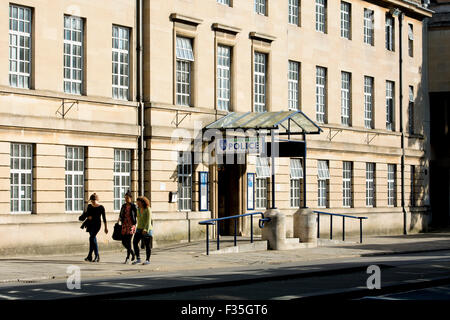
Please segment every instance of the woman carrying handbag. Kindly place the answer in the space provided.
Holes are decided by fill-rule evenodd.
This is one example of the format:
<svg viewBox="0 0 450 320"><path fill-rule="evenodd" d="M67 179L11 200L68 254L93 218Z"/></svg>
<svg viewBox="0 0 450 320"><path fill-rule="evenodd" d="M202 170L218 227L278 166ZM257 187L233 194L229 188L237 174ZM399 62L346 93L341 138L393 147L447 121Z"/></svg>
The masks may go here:
<svg viewBox="0 0 450 320"><path fill-rule="evenodd" d="M131 253L131 261L135 261L135 255L132 249L131 241L135 230L136 223L137 209L136 205L132 201L132 195L129 190L125 195L125 203L122 205L117 223L121 222L121 238L123 246L127 249L127 255L124 264L127 264L130 258Z"/></svg>

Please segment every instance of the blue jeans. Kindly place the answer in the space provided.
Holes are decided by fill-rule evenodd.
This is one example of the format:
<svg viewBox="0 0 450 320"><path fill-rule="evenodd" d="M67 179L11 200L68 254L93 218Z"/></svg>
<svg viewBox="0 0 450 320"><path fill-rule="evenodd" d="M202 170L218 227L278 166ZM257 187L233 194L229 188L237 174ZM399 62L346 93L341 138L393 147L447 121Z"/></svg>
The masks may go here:
<svg viewBox="0 0 450 320"><path fill-rule="evenodd" d="M96 237L99 231L95 230L96 231L90 231L89 234L90 234L89 241L89 257L92 257L92 253L94 252L96 258L99 254L98 249L98 245Z"/></svg>

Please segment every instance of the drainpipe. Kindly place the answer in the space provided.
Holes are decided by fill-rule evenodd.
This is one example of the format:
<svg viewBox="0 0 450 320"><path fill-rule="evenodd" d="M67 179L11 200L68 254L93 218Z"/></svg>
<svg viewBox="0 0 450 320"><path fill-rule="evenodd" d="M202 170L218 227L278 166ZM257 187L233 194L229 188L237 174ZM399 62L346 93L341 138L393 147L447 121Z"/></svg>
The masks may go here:
<svg viewBox="0 0 450 320"><path fill-rule="evenodd" d="M138 37L137 51L138 63L138 73L137 77L138 79L137 96L139 107L140 114L139 117L140 132L139 145L139 194L144 196L144 158L145 152L144 145L145 147L144 134L145 127L144 118L143 88L143 47L142 49L143 41L143 0L137 0L137 19L138 31L137 29Z"/></svg>

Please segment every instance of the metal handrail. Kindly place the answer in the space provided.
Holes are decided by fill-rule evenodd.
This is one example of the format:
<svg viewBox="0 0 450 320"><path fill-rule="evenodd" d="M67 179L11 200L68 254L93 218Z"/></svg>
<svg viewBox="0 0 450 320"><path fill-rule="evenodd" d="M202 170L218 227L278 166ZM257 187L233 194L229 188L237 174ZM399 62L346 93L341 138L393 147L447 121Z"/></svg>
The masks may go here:
<svg viewBox="0 0 450 320"><path fill-rule="evenodd" d="M259 228L264 228L264 222L270 221L270 218L264 218L264 212L256 212L252 213L248 213L240 215L236 215L232 216L213 219L198 222L201 225L206 225L206 252L209 256L209 225L216 225L217 221L217 250L221 249L220 248L219 224L221 221L234 219L234 246L237 246L237 219L247 216L251 216L260 214L261 218L258 223ZM251 223L251 243L253 243L253 219L250 219Z"/></svg>
<svg viewBox="0 0 450 320"><path fill-rule="evenodd" d="M342 224L342 238L344 242L345 240L345 218L359 219L360 225L360 243L364 242L363 241L363 237L362 220L368 219L368 217L360 217L342 214L332 213L320 211L314 211L312 212L317 213L317 238L320 238L320 215L322 214L329 215L330 217L330 240L334 239L333 238L333 216L343 217Z"/></svg>

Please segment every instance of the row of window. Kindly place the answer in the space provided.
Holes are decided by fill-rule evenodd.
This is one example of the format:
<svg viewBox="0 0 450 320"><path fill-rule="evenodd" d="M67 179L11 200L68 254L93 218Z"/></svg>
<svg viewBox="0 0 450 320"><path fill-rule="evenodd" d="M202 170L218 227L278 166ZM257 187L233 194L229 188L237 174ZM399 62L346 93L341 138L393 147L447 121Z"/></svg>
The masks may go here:
<svg viewBox="0 0 450 320"><path fill-rule="evenodd" d="M33 145L12 143L10 151L10 190L11 194L10 203L10 209L11 213L32 213L33 167ZM85 197L85 147L71 146L67 146L65 154L65 211L69 213L76 212L82 212L84 209ZM125 193L131 189L131 150L116 149L114 152L114 167L113 171L114 189L114 210L119 211L123 203Z"/></svg>
<svg viewBox="0 0 450 320"><path fill-rule="evenodd" d="M192 210L192 157L190 152L185 153L180 153L178 164L178 208L182 211L188 211ZM268 207L268 187L271 174L268 158L257 157L256 160L255 172L256 176L255 183L255 209L264 209ZM304 206L302 178L305 178L301 159L294 158L290 160L290 207L297 208ZM329 167L329 162L326 160L318 160L317 164L318 198L317 206L321 208L329 207L329 182L330 178ZM353 162L348 161L344 161L342 172L342 207L347 208L353 207ZM366 163L366 187L365 202L367 207L376 207L376 163ZM387 202L388 206L393 207L397 206L397 168L396 164L388 164L387 181ZM411 204L415 206L415 166L411 166Z"/></svg>
<svg viewBox="0 0 450 320"><path fill-rule="evenodd" d="M178 36L176 40L176 101L177 105L191 106L191 85L192 78L191 73L193 68L194 58L192 39ZM218 110L231 111L231 77L232 47L218 44L217 51L217 106ZM253 98L253 111L258 112L267 112L267 83L268 75L267 66L268 54L254 51ZM320 123L327 123L327 68L316 66L316 120ZM293 110L300 110L300 62L288 60L288 109ZM351 126L351 102L352 88L351 73L342 71L341 76L341 125ZM365 128L374 129L374 77L364 76L364 118ZM391 81L386 81L386 129L394 131L394 117L395 83ZM414 102L414 87L409 85L409 119L410 131L413 132Z"/></svg>
<svg viewBox="0 0 450 320"><path fill-rule="evenodd" d="M20 88L29 89L31 86L32 54L32 24L33 12L31 8L11 4L9 7L9 80L10 86ZM82 18L71 16L64 16L64 48L62 53L64 58L63 75L63 82L64 92L70 94L79 95L83 94L85 83L85 32L84 28L86 21ZM112 97L115 99L128 100L129 94L130 28L112 25Z"/></svg>
<svg viewBox="0 0 450 320"><path fill-rule="evenodd" d="M341 37L350 40L352 36L352 3L345 1L340 1L340 33ZM315 0L315 30L326 34L328 21L327 17L328 5L328 0ZM374 19L375 14L373 10L364 7L363 22L363 42L374 46ZM385 29L386 49L390 51L394 51L395 28L394 27L395 21L393 16L388 12L385 17ZM288 0L288 23L300 26L300 11L301 0ZM268 11L267 0L254 0L254 11L258 14L268 16ZM413 57L413 43L414 37L412 24L408 24L408 51L410 56ZM217 2L226 5L231 6L230 0L217 0Z"/></svg>

